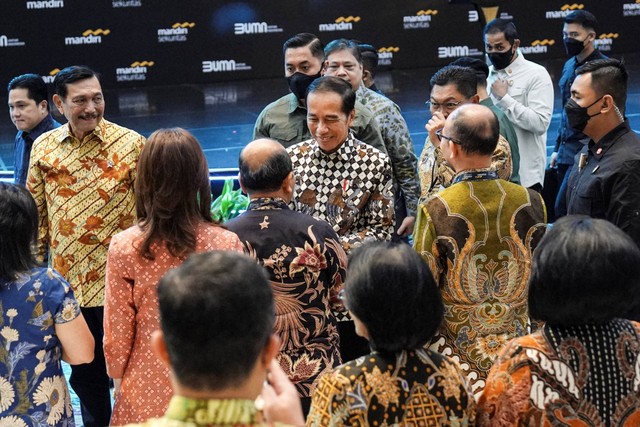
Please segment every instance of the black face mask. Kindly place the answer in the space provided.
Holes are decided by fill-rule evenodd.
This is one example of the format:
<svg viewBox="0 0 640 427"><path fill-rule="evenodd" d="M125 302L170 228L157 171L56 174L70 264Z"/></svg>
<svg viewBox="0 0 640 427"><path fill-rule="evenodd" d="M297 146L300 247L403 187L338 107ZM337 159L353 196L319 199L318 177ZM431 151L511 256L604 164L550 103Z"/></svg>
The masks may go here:
<svg viewBox="0 0 640 427"><path fill-rule="evenodd" d="M572 38L564 38L563 40L566 52L571 57L575 56L584 50L584 41L580 41Z"/></svg>
<svg viewBox="0 0 640 427"><path fill-rule="evenodd" d="M583 107L578 104L571 98L564 107L568 122L569 126L574 129L578 131L583 132L590 118L594 117L602 113L600 112L593 115L589 115L587 110L592 106L602 99L604 95L603 95L587 107Z"/></svg>
<svg viewBox="0 0 640 427"><path fill-rule="evenodd" d="M511 47L508 51L504 52L496 52L488 54L489 58L493 65L496 70L501 70L505 68L510 64L512 59L514 55L514 52Z"/></svg>
<svg viewBox="0 0 640 427"><path fill-rule="evenodd" d="M292 93L300 100L304 100L306 96L306 92L311 83L316 79L320 77L320 72L315 75L307 75L299 72L295 72L294 74L286 78L289 87Z"/></svg>

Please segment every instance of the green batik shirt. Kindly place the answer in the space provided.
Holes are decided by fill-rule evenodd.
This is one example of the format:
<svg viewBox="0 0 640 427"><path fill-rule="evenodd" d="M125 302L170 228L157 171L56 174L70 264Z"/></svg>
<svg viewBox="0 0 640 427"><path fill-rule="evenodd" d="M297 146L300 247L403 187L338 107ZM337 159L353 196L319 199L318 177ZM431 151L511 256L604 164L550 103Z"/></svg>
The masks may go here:
<svg viewBox="0 0 640 427"><path fill-rule="evenodd" d="M420 192L420 183L417 171L417 158L414 152L414 148L407 125L398 106L387 98L361 85L357 91L357 100L370 109L380 129L384 143L392 164L394 184L402 190L408 216L415 216Z"/></svg>
<svg viewBox="0 0 640 427"><path fill-rule="evenodd" d="M305 107L300 105L295 95L289 93L265 107L256 120L253 133L253 139L264 138L270 138L279 141L285 148L312 138L306 122L307 111ZM355 108L356 114L351 129L357 139L374 147L386 154L387 152L379 127L370 110L359 102L356 102Z"/></svg>
<svg viewBox="0 0 640 427"><path fill-rule="evenodd" d="M166 413L163 418L152 419L140 424L131 424L125 427L203 427L213 426L222 427L226 426L241 427L287 427L287 425L278 423L266 423L262 421L262 415L257 411L254 401L237 399L192 399L181 396L174 396L171 400Z"/></svg>

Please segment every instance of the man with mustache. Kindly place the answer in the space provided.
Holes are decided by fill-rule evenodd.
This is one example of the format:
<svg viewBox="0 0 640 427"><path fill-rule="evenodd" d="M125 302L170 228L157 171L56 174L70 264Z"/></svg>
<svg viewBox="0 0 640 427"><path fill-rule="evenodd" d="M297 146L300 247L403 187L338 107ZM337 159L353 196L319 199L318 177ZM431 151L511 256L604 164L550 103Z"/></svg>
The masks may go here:
<svg viewBox="0 0 640 427"><path fill-rule="evenodd" d="M300 33L287 40L283 45L285 76L291 92L266 106L260 114L255 124L253 135L253 139L268 138L277 140L285 147L310 139L311 135L307 123L306 93L310 84L319 77L324 61L324 54L323 45L316 35L308 33ZM357 101L355 110L356 115L351 126L352 131L357 139L370 145L385 153L387 153L379 128L370 110Z"/></svg>
<svg viewBox="0 0 640 427"><path fill-rule="evenodd" d="M101 426L109 425L111 413L109 388L102 343L105 268L108 246L113 235L131 226L135 218L135 201L133 190L136 164L146 138L133 131L103 119L105 104L98 73L84 66L69 66L55 76L53 102L69 123L42 135L34 142L26 185L36 201L39 216L38 255L42 258L48 249L48 265L60 272L71 285L95 340L95 357L92 363L73 366L70 383L80 399L84 426Z"/></svg>

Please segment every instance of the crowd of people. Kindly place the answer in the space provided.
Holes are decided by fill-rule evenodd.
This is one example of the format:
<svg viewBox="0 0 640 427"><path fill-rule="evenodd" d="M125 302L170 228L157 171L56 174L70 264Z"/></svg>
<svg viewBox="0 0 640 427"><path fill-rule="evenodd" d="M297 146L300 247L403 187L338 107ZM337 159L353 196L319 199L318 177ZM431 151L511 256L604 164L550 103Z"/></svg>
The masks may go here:
<svg viewBox="0 0 640 427"><path fill-rule="evenodd" d="M68 122L62 125L51 118L45 81L35 74L20 75L9 83L9 111L16 127L15 184L0 183L0 426L75 426L62 359L72 366L69 384L79 397L84 426L370 426L417 425L470 426L553 425L628 426L640 424L640 285L640 140L625 117L628 74L622 61L605 57L595 47L597 20L589 11L575 10L565 17L563 35L568 58L559 84L563 107L556 149L550 160L561 182L551 226L542 195L546 165L545 140L553 109L553 82L545 68L524 58L515 24L499 17L485 25L484 43L491 66L475 58L461 58L437 71L430 79L428 137L418 157L400 109L375 86L375 48L355 40L337 39L324 46L314 34L300 33L283 43L285 76L291 92L266 106L255 123L254 138L239 154L239 184L251 201L245 213L223 224L212 220L208 162L197 139L183 128L159 129L148 137L104 119L105 105L99 74L86 66L67 66L54 77L52 102Z"/></svg>

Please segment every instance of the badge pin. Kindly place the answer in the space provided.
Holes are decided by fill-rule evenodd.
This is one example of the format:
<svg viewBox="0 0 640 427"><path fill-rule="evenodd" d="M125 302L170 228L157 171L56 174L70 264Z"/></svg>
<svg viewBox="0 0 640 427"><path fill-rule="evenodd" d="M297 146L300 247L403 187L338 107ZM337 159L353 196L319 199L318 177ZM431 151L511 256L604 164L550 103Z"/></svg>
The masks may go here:
<svg viewBox="0 0 640 427"><path fill-rule="evenodd" d="M596 152L597 155L600 155L602 152L602 148L598 148Z"/></svg>

